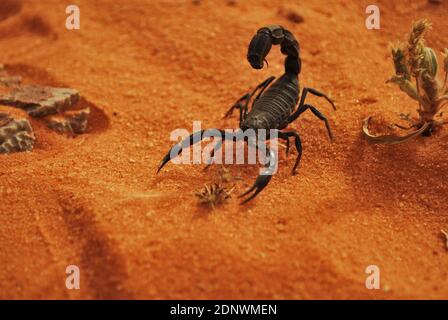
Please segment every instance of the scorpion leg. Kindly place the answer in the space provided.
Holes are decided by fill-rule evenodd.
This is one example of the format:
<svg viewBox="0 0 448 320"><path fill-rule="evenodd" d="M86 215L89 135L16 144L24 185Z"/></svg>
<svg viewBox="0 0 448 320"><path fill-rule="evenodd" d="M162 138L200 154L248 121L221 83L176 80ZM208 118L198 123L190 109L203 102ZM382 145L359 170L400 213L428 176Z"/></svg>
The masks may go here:
<svg viewBox="0 0 448 320"><path fill-rule="evenodd" d="M247 108L251 95L248 93L246 93L239 99L237 101L234 105L231 106L229 110L225 113L224 118L226 118L230 117L233 113L234 109L239 109L241 114L242 110L245 114L247 112ZM244 103L241 102L245 101L244 102Z"/></svg>
<svg viewBox="0 0 448 320"><path fill-rule="evenodd" d="M295 143L296 149L298 153L295 164L292 171L292 175L294 175L297 173L296 170L300 162L302 154L302 148L301 139L298 133L294 131L290 131L286 132L280 132L278 133L279 137L288 141L288 147L289 145L289 137L295 137Z"/></svg>
<svg viewBox="0 0 448 320"><path fill-rule="evenodd" d="M313 106L311 105L307 105L308 107L316 117L323 121L324 121L326 127L330 140L333 140L333 136L329 122L327 118L317 109Z"/></svg>
<svg viewBox="0 0 448 320"><path fill-rule="evenodd" d="M289 153L290 147L290 143L289 136L283 135L283 132L278 132L278 138L285 140L286 143L285 148L285 156L287 157Z"/></svg>
<svg viewBox="0 0 448 320"><path fill-rule="evenodd" d="M250 100L255 94L257 90L261 89L256 98L254 99L256 100L258 99L267 87L275 78L274 76L271 76L255 87L255 88L251 93L247 93L240 98L229 110L225 113L224 118L230 117L232 114L234 109L239 109L240 111L240 123L245 117L247 113Z"/></svg>
<svg viewBox="0 0 448 320"><path fill-rule="evenodd" d="M213 162L214 158L214 154L222 147L222 140L221 140L219 141L218 141L211 151L209 157L206 162L206 165L203 170L207 170Z"/></svg>
<svg viewBox="0 0 448 320"><path fill-rule="evenodd" d="M301 114L307 110L307 106L305 104L305 100L308 93L308 92L312 94L320 97L324 97L332 106L335 111L337 109L336 108L333 101L326 95L325 94L318 91L316 89L305 87L302 91L301 98L296 111L292 114L290 115L289 120L288 118L289 122L290 123L297 119Z"/></svg>
<svg viewBox="0 0 448 320"><path fill-rule="evenodd" d="M248 202L258 195L268 184L270 181L277 165L277 161L276 154L266 146L267 156L268 160L265 168L257 177L255 182L252 187L242 194L237 197L241 198L251 193L252 194L239 204L242 205ZM256 145L255 148L258 148L258 145Z"/></svg>
<svg viewBox="0 0 448 320"><path fill-rule="evenodd" d="M286 142L285 155L288 156L290 147L290 143L289 138L285 137L287 138L280 137L279 135L279 137L284 139Z"/></svg>
<svg viewBox="0 0 448 320"><path fill-rule="evenodd" d="M289 117L288 122L290 123L294 121L299 116L304 112L309 109L310 109L315 116L321 120L324 121L330 140L332 140L333 136L330 125L328 120L318 109L313 106L309 104L301 104L303 105L299 105L298 109ZM300 103L302 103L303 97L302 95L302 99Z"/></svg>
<svg viewBox="0 0 448 320"><path fill-rule="evenodd" d="M202 141L205 130L201 130L194 133L180 142L173 146L164 157L159 164L157 172L158 173L165 165L167 163L174 158L182 153L182 150L200 141Z"/></svg>
<svg viewBox="0 0 448 320"><path fill-rule="evenodd" d="M332 99L331 99L325 94L315 89L311 88L307 87L309 88L305 88L303 89L307 89L308 92L316 96L321 97L322 97L328 101L332 106L335 111L336 109L336 107Z"/></svg>
<svg viewBox="0 0 448 320"><path fill-rule="evenodd" d="M204 171L208 169L213 162L215 153L221 148L223 143L223 139L221 138L215 145L211 151L208 159L206 162L206 167L204 167ZM225 139L230 139L231 137L233 141L236 141L238 138L234 134L229 132L225 135L224 136Z"/></svg>
<svg viewBox="0 0 448 320"><path fill-rule="evenodd" d="M261 89L256 98L254 102L258 99L271 82L275 79L275 76L272 76L268 78L261 83L253 90L252 95L253 96L259 88L260 89Z"/></svg>
<svg viewBox="0 0 448 320"><path fill-rule="evenodd" d="M175 145L171 148L161 161L158 167L157 173L171 160L182 153L183 149L185 149L192 145L197 143L201 141L205 138L213 136L214 137L216 136L215 132L219 132L221 135L221 139L220 143L222 143L222 139L227 139L231 138L234 139L233 133L227 132L223 130L217 129L210 129L198 131L192 134L191 135Z"/></svg>

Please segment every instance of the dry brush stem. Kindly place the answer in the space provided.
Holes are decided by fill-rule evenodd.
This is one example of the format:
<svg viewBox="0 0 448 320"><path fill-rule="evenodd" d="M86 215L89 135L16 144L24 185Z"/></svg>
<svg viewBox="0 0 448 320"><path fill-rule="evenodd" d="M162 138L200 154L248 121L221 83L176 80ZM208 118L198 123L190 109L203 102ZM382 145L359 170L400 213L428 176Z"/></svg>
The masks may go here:
<svg viewBox="0 0 448 320"><path fill-rule="evenodd" d="M443 63L443 70L445 74L443 83L437 79L438 63L436 55L433 49L425 46L424 36L431 27L431 23L427 20L419 20L413 24L410 34L408 36L406 44L402 43L398 43L391 47L392 60L394 65L395 73L387 82L396 84L405 93L412 99L417 101L419 106L417 110L419 117L418 121L411 126L414 130L404 136L390 135L384 135L376 136L369 132L369 124L371 117L366 118L363 123L363 133L370 142L381 144L395 144L402 143L420 135L430 135L435 128L443 124L443 122L439 122L434 119L444 106L448 105L448 90L447 86L448 70L448 48L442 54L444 58Z"/></svg>
<svg viewBox="0 0 448 320"><path fill-rule="evenodd" d="M443 87L445 91L445 93L448 93L447 83L448 77L448 49L446 48L445 47L443 54L442 52L442 56L444 57L444 66L445 76L444 80Z"/></svg>
<svg viewBox="0 0 448 320"><path fill-rule="evenodd" d="M425 123L422 127L417 130L410 133L404 136L390 135L380 135L378 136L371 133L368 128L370 121L371 117L370 116L363 120L363 131L365 136L369 142L379 144L388 144L390 145L395 144L399 144L409 140L421 134L428 128L429 124Z"/></svg>
<svg viewBox="0 0 448 320"><path fill-rule="evenodd" d="M443 230L441 230L442 235L444 236L445 244L446 249L448 250L448 232L447 232Z"/></svg>

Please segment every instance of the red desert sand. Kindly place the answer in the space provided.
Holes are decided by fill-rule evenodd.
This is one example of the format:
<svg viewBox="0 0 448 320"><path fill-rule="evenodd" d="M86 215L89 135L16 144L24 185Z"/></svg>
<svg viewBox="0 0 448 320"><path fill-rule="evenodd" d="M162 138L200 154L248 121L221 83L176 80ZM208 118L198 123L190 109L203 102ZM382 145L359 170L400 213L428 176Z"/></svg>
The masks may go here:
<svg viewBox="0 0 448 320"><path fill-rule="evenodd" d="M425 18L434 23L426 42L439 53L448 45L448 0L436 5L423 1L377 1L381 14L381 30L367 30L365 25L367 1L207 1L79 0L81 30L66 30L65 1L30 1L1 0L0 7L0 59L9 74L22 76L24 83L78 89L82 97L79 108L90 108L88 132L75 138L50 130L41 119L29 117L23 110L0 105L0 111L30 121L36 138L33 151L0 156L0 298L74 299L121 298L172 299L269 299L352 298L381 299L448 298L448 250L441 230L448 230L448 126L428 138L421 137L397 146L370 145L361 135L361 120L372 114L376 123L388 124L396 120L398 115L415 109L415 103L393 85L385 83L393 71L388 44L407 34L413 21ZM290 176L295 154L280 153L279 171L265 190L249 204L241 207L235 197L253 183L259 168L253 165L226 165L229 175L239 178L230 200L212 210L199 204L194 192L219 181L222 168L218 164L203 172L204 165L168 165L156 176L158 162L172 145L169 134L176 128L192 129L193 120L203 120L202 127L237 128L237 116L223 120L222 115L241 95L271 75L283 74L283 57L276 46L268 57L270 67L254 71L246 60L247 45L258 28L275 22L292 31L301 43L303 64L300 83L324 91L333 97L339 110L335 111L323 100L312 96L308 99L329 117L336 140L330 144L323 124L308 112L290 126L301 134L305 150L298 174ZM81 273L81 290L67 290L65 285L67 265L78 265ZM381 290L366 290L366 267L377 264L381 272Z"/></svg>

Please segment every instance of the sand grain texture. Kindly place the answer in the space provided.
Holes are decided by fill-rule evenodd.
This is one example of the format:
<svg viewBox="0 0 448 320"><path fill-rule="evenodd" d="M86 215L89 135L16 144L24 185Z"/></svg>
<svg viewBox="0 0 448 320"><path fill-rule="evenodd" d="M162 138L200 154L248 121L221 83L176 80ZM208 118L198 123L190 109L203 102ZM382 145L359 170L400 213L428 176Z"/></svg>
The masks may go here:
<svg viewBox="0 0 448 320"><path fill-rule="evenodd" d="M197 5L189 1L97 0L78 0L81 11L81 31L66 31L64 1L0 1L0 63L4 63L8 73L22 76L25 83L76 88L84 99L82 106L92 110L86 134L74 139L52 132L45 124L20 113L31 122L37 139L33 152L0 156L0 298L190 298L289 298L448 298L448 255L439 230L448 230L448 127L428 139L418 138L403 145L389 147L369 145L360 135L361 120L372 114L378 122L390 123L398 119L398 113L415 111L416 105L395 87L384 83L393 72L387 43L403 38L414 19L429 18L434 30L428 34L428 44L439 52L448 45L448 2L433 6L424 1L377 1L382 11L381 30L367 30L364 24L367 1L304 1L292 6L290 2L254 1L202 1ZM276 47L268 58L270 67L261 71L252 70L245 58L248 42L259 26L280 23L295 33L302 47L303 67L300 83L327 92L337 101L338 110L334 113L325 101L312 97L308 99L330 118L336 142L329 144L324 125L311 114L305 114L290 127L299 130L304 144L304 154L298 176L289 175L296 155L280 156L280 169L266 190L250 204L241 208L234 197L211 213L198 205L193 191L217 181L220 168L215 165L205 174L200 166L166 166L158 176L154 175L159 161L171 145L169 134L174 128L191 128L193 120L202 120L205 127L237 127L237 118L222 120L223 112L249 89L271 75L279 76L283 70L283 58ZM255 178L258 168L246 166L229 166L230 174L242 177L233 194L240 194ZM81 268L81 291L65 289L65 268L73 263ZM365 289L366 266L379 265L381 272L381 290ZM292 9L305 20L300 24L293 23L279 13ZM0 111L20 112L10 107L1 106Z"/></svg>

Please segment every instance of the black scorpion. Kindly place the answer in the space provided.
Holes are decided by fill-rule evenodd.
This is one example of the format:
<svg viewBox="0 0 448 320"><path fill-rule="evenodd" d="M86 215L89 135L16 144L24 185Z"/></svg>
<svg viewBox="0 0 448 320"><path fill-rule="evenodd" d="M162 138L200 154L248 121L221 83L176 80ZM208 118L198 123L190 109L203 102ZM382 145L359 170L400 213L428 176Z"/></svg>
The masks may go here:
<svg viewBox="0 0 448 320"><path fill-rule="evenodd" d="M288 154L290 137L295 138L295 146L298 154L292 172L295 176L302 154L302 146L299 134L294 131L281 131L308 109L318 118L324 122L330 138L334 138L327 118L313 106L304 102L308 93L325 98L332 106L336 110L334 103L327 95L312 88L304 87L299 101L299 83L298 76L301 71L300 45L291 32L278 25L271 25L259 29L249 44L247 58L251 66L255 69L263 69L265 59L273 45L280 45L281 53L287 56L284 63L285 73L273 83L275 77L271 76L257 86L253 91L242 96L226 113L224 117L229 117L235 109L239 109L240 116L239 127L243 133L250 129L256 132L258 129L275 130L278 138L286 140L286 150ZM239 197L243 197L251 193L253 193L240 204L246 203L252 199L266 187L272 177L272 167L277 163L276 155L266 145L267 169L260 173L252 187ZM207 136L205 129L192 134L181 142L172 147L162 160L158 168L158 173L166 163L179 154L186 148L200 141ZM223 130L217 130L221 135L222 139L230 139L236 141L242 137L248 142L244 135L238 134L231 135ZM211 152L212 158L215 151L222 145L220 141ZM253 101L249 112L249 103L258 91L258 93Z"/></svg>

